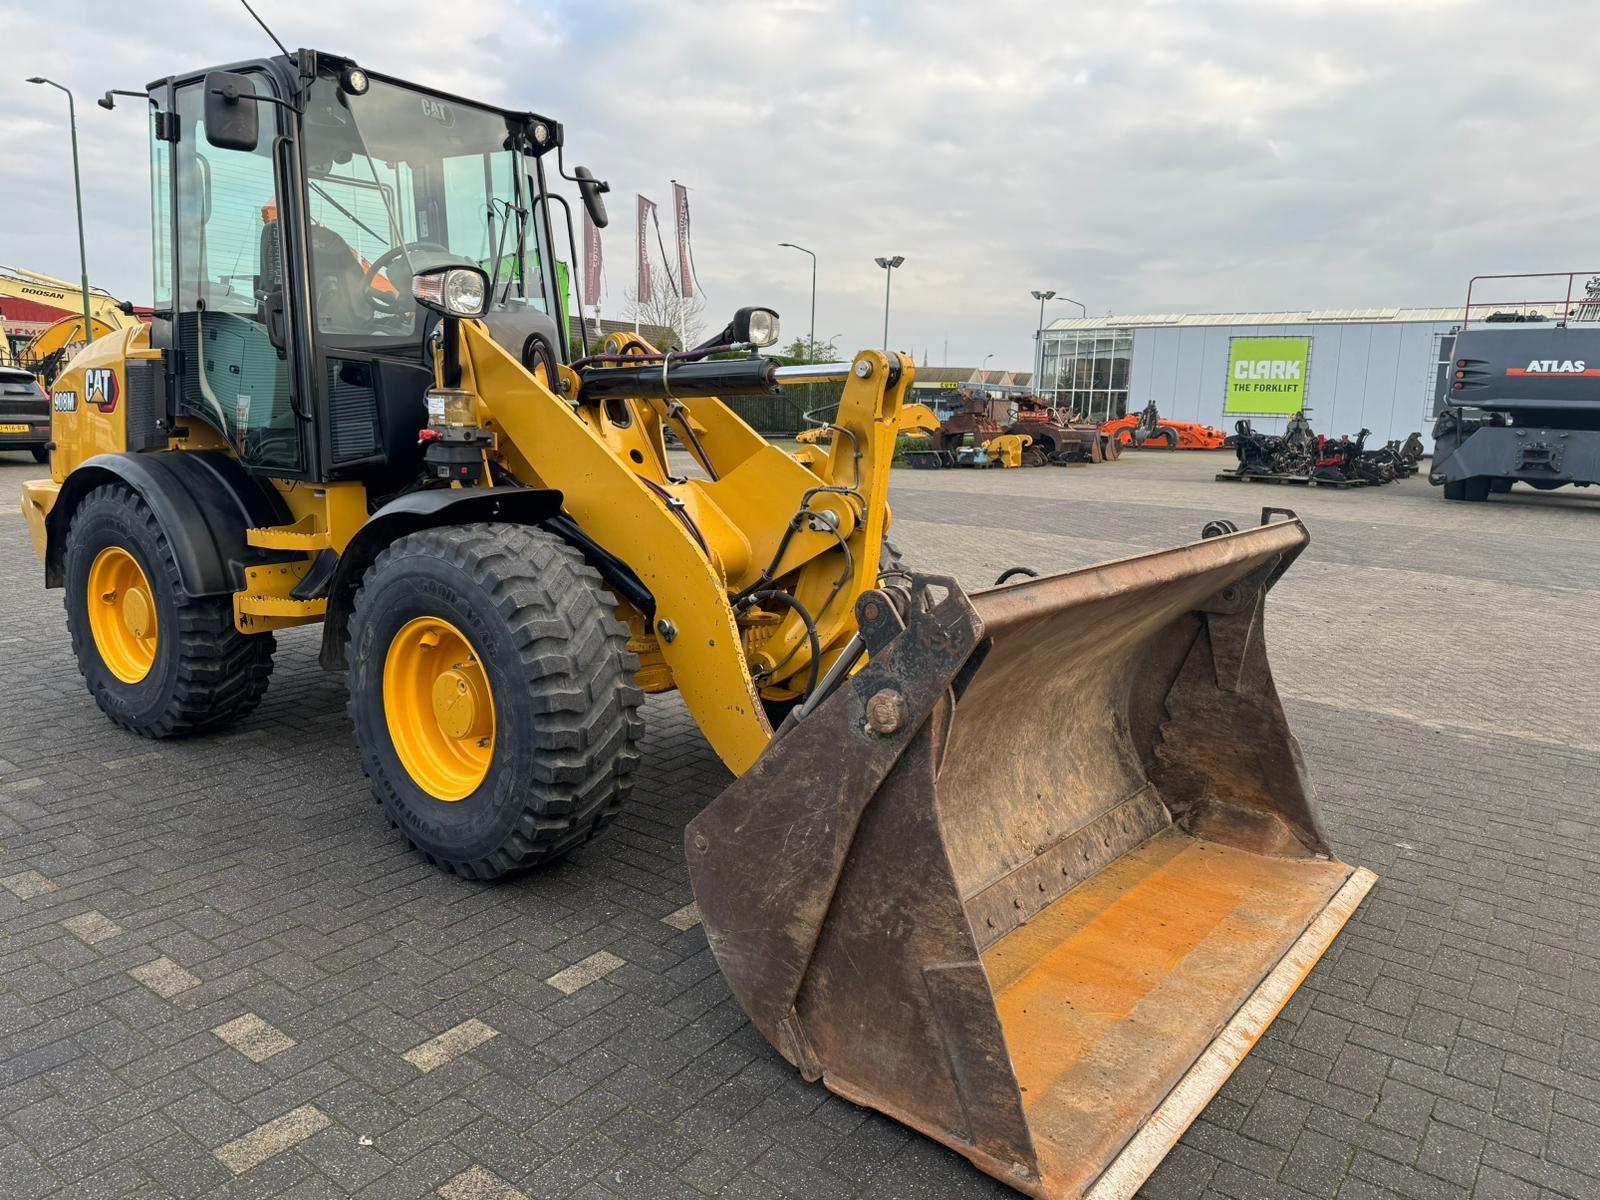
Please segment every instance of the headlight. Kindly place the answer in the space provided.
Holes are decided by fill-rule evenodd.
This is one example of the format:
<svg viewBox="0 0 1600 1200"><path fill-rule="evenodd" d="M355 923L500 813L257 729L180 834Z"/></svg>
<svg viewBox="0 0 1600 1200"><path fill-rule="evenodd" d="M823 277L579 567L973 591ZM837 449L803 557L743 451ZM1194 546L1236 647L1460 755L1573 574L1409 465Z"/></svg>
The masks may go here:
<svg viewBox="0 0 1600 1200"><path fill-rule="evenodd" d="M412 290L413 297L427 307L452 317L469 318L482 316L488 308L489 280L480 268L461 266L436 267L418 273L413 277Z"/></svg>
<svg viewBox="0 0 1600 1200"><path fill-rule="evenodd" d="M739 309L731 325L733 335L730 340L763 347L775 344L779 336L779 316L774 310L758 307Z"/></svg>

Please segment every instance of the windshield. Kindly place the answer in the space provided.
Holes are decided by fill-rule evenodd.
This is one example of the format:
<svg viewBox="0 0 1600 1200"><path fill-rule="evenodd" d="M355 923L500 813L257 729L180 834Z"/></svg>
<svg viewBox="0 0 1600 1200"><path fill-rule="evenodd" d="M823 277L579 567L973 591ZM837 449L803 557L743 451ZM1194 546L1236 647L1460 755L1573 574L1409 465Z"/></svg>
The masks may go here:
<svg viewBox="0 0 1600 1200"><path fill-rule="evenodd" d="M532 202L522 154L510 149L516 131L505 116L374 79L365 95L348 96L333 78L321 77L310 88L302 127L317 324L323 333L407 339L420 332L420 313L411 296L411 277L416 270L447 263L468 263L482 267L494 279L496 305L526 304L548 311L537 221L528 220Z"/></svg>

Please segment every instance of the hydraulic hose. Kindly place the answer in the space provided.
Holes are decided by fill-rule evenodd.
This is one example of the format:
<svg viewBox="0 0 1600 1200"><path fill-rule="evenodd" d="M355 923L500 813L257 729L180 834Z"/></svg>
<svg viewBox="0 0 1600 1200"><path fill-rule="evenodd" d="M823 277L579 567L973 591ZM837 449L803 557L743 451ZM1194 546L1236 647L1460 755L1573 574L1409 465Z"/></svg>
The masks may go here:
<svg viewBox="0 0 1600 1200"><path fill-rule="evenodd" d="M777 589L769 589L750 594L741 600L739 605L740 609L747 609L769 600L782 603L796 613L806 628L811 654L808 670L807 696L816 689L820 674L821 645L816 623L806 606L794 596Z"/></svg>

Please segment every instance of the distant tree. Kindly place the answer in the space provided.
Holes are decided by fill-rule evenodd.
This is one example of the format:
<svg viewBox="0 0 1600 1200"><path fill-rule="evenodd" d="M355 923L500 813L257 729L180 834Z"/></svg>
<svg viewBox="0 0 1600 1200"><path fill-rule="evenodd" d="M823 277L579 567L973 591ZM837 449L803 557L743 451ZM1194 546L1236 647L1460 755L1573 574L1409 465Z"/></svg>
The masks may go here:
<svg viewBox="0 0 1600 1200"><path fill-rule="evenodd" d="M672 346L657 349L680 349L696 344L704 328L705 302L698 297L684 298L676 293L670 280L651 266L651 297L644 302L639 299L636 287L625 292L627 320L637 320L640 325L658 326L673 330Z"/></svg>
<svg viewBox="0 0 1600 1200"><path fill-rule="evenodd" d="M796 364L800 364L835 361L838 355L834 339L812 341L803 335L793 340L779 352L777 356Z"/></svg>

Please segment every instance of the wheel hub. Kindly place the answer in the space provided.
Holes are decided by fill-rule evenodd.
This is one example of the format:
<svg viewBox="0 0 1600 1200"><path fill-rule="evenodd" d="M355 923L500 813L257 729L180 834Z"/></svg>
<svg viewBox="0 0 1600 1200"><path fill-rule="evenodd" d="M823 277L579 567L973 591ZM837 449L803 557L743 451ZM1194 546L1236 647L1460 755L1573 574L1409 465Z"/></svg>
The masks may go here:
<svg viewBox="0 0 1600 1200"><path fill-rule="evenodd" d="M136 639L143 640L149 637L153 622L153 608L148 591L142 587L136 586L125 590L121 601L123 622Z"/></svg>
<svg viewBox="0 0 1600 1200"><path fill-rule="evenodd" d="M490 705L486 694L483 673L475 663L456 665L437 676L431 691L435 718L448 737L459 740L485 736L489 731Z"/></svg>
<svg viewBox="0 0 1600 1200"><path fill-rule="evenodd" d="M153 668L159 643L157 612L150 583L137 559L122 547L110 546L100 551L90 566L87 587L88 621L92 638L106 668L122 683L135 684L143 681Z"/></svg>
<svg viewBox="0 0 1600 1200"><path fill-rule="evenodd" d="M383 681L385 720L395 753L414 782L433 798L450 803L467 798L482 784L492 763L495 737L495 707L487 675L471 643L457 627L442 618L428 616L412 619L394 635L385 657Z"/></svg>

